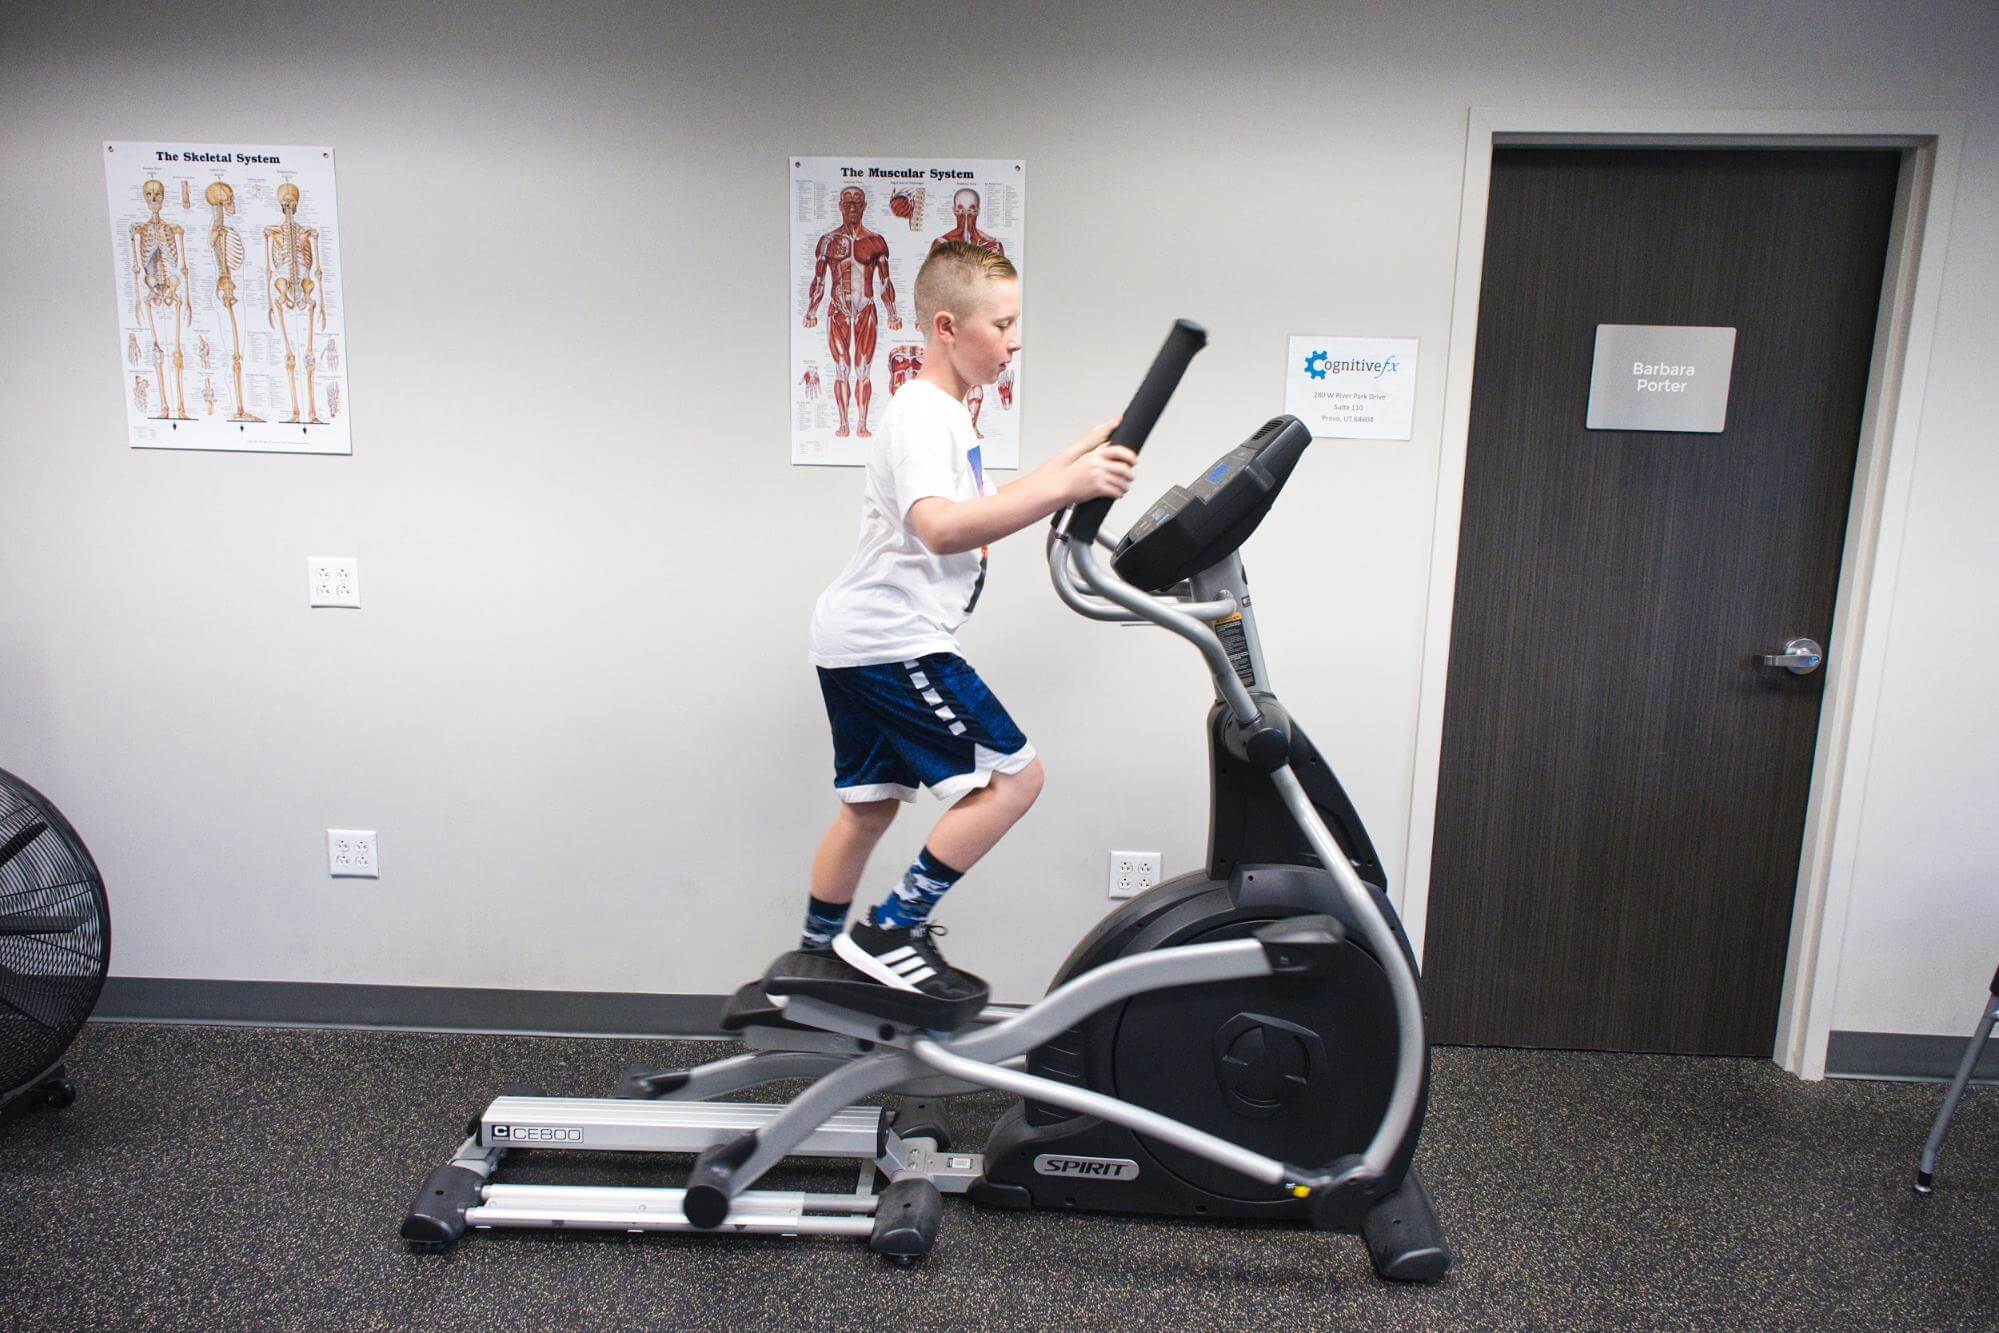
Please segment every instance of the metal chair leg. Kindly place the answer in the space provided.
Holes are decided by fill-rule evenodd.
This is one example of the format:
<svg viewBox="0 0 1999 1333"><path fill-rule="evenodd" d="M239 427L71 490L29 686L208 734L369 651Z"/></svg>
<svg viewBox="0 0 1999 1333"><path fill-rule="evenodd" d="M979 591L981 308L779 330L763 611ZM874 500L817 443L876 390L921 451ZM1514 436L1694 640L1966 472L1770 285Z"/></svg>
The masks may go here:
<svg viewBox="0 0 1999 1333"><path fill-rule="evenodd" d="M1969 1083L1999 1017L1999 973L1995 973L1991 997L1970 1040L1924 1148L1914 1184L1915 1193L1926 1195L1932 1191L1936 1161L1957 1105Z"/></svg>

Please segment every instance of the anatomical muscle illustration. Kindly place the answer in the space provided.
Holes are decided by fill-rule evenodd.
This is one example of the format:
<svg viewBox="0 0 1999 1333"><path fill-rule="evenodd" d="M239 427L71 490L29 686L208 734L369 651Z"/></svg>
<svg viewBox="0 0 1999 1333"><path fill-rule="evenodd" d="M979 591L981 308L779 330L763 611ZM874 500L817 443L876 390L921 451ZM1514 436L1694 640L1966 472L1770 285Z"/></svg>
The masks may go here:
<svg viewBox="0 0 1999 1333"><path fill-rule="evenodd" d="M922 269L944 241L964 242L1020 266L1025 237L1025 164L1017 160L863 156L850 157L800 156L790 159L788 245L790 327L787 389L791 463L798 465L866 465L890 414L890 400L924 372L925 335L912 316L915 288ZM966 393L966 406L987 470L1013 470L1019 463L1020 370L1010 363L1005 386L989 384Z"/></svg>
<svg viewBox="0 0 1999 1333"><path fill-rule="evenodd" d="M1004 244L997 238L979 229L978 223L982 200L977 190L966 188L958 190L953 198L954 228L932 241L932 250L945 243L956 241L968 243L995 254L1005 255ZM975 436L984 438L978 424L984 400L984 387L975 385L969 391L964 402L971 416ZM1011 385L1009 380L1008 395L1009 405Z"/></svg>
<svg viewBox="0 0 1999 1333"><path fill-rule="evenodd" d="M858 186L847 186L839 195L840 225L820 236L815 251L815 267L804 318L804 328L815 328L821 296L828 297L827 347L834 364L834 397L840 418L836 438L849 436L849 408L851 402L856 423L852 433L868 438L867 421L872 392L871 374L880 317L892 332L901 328L889 266L889 249L886 240L861 222L869 200ZM877 315L877 281L881 313Z"/></svg>
<svg viewBox="0 0 1999 1333"><path fill-rule="evenodd" d="M896 344L888 353L889 386L891 396L922 370L924 349L921 343Z"/></svg>

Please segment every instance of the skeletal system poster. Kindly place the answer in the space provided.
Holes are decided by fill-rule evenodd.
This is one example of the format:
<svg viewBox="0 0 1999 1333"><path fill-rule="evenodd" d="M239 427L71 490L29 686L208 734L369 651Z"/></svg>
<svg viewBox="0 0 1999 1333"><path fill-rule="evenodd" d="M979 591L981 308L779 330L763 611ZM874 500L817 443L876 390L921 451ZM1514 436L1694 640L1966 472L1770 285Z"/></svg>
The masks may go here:
<svg viewBox="0 0 1999 1333"><path fill-rule="evenodd" d="M324 148L117 142L103 145L119 314L120 388L132 447L350 454L333 152Z"/></svg>
<svg viewBox="0 0 1999 1333"><path fill-rule="evenodd" d="M793 464L863 465L889 398L922 369L923 343L914 315L914 281L924 259L940 240L962 240L1006 256L1024 277L1024 164L1018 160L791 158L790 202L791 454ZM1020 359L1018 355L994 385L974 388L968 400L985 468L1006 470L1019 467Z"/></svg>

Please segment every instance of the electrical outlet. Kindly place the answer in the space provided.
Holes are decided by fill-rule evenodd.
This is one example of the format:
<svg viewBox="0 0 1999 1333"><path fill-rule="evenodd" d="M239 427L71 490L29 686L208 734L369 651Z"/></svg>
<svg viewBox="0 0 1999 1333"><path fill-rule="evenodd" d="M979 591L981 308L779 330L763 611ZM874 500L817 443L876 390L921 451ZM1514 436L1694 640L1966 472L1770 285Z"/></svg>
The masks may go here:
<svg viewBox="0 0 1999 1333"><path fill-rule="evenodd" d="M378 878L377 835L375 830L355 830L327 829L327 840L329 872L332 877L355 877Z"/></svg>
<svg viewBox="0 0 1999 1333"><path fill-rule="evenodd" d="M1161 853L1153 851L1124 851L1114 850L1109 853L1108 896L1113 899L1127 899L1160 883L1162 869Z"/></svg>
<svg viewBox="0 0 1999 1333"><path fill-rule="evenodd" d="M358 557L344 557L308 556L309 605L313 607L361 607L358 569Z"/></svg>

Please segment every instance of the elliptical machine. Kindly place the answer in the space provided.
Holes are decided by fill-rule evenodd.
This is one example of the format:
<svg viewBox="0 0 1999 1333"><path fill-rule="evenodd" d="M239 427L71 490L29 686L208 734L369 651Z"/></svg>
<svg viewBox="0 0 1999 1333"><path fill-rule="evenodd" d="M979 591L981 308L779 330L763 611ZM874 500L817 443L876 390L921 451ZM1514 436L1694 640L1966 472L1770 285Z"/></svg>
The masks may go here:
<svg viewBox="0 0 1999 1333"><path fill-rule="evenodd" d="M934 1246L946 1191L989 1205L1229 1218L1292 1219L1363 1235L1377 1273L1399 1281L1438 1281L1451 1262L1429 1200L1411 1164L1425 1111L1429 1069L1416 967L1361 820L1332 772L1271 690L1238 549L1267 513L1311 436L1296 418L1278 417L1151 507L1120 543L1098 536L1108 499L1057 515L1046 548L1055 588L1067 606L1094 620L1154 623L1194 643L1214 675L1218 700L1207 718L1213 781L1208 867L1157 886L1110 914L1072 951L1044 1000L1026 1008L940 1000L876 985L828 954L787 953L729 1000L720 1023L752 1049L690 1070L629 1073L618 1100L504 1095L486 1107L455 1157L430 1175L401 1231L416 1246L440 1248L474 1227L535 1227L865 1235L880 1254L910 1264ZM699 1153L683 1189L501 1185L492 1179L506 1153L525 1147ZM998 1122L982 1154L954 1152L941 1132L856 1103L878 1094L951 1095L993 1087L1024 1098ZM1112 439L1139 450L1206 334L1196 324L1176 323ZM754 1182L786 1156L858 1158L862 1179L852 1194L757 1191ZM789 1105L707 1102L723 1092L806 1075L818 1080ZM1096 545L1113 550L1109 570L1097 563Z"/></svg>

